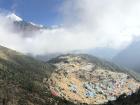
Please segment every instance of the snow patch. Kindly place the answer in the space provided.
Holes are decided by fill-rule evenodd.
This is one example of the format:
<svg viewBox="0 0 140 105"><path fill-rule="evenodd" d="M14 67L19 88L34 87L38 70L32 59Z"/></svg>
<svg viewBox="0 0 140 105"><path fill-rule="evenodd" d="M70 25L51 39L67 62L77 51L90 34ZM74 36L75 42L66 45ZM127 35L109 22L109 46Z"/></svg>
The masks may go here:
<svg viewBox="0 0 140 105"><path fill-rule="evenodd" d="M13 21L23 21L23 19L16 15L17 14L12 13L8 15L7 14L7 18Z"/></svg>
<svg viewBox="0 0 140 105"><path fill-rule="evenodd" d="M30 24L33 24L31 25L36 26L42 28L43 26L43 25L32 23L34 22L30 22Z"/></svg>

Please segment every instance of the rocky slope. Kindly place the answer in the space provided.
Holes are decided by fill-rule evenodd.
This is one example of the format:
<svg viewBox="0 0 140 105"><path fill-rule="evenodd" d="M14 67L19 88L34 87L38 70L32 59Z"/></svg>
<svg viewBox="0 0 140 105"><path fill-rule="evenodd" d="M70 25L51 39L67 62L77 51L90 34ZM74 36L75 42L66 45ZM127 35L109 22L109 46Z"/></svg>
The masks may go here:
<svg viewBox="0 0 140 105"><path fill-rule="evenodd" d="M87 55L63 55L46 62L39 61L30 57L9 49L4 47L0 46L0 105L80 105L101 104L110 100L115 100L119 96L124 93L129 95L136 91L139 87L139 82L135 79L139 80L135 74L127 71L121 72L125 70L113 64L103 60L98 59L98 58Z"/></svg>
<svg viewBox="0 0 140 105"><path fill-rule="evenodd" d="M55 73L54 71L48 81L49 83L50 89L53 95L55 96L62 97L73 102L77 103L96 104L101 104L106 103L106 102L115 100L121 95L125 93L127 96L130 95L138 90L140 86L140 82L136 81L133 77L133 75L126 71L122 72L124 70L122 70L118 67L112 64L111 66L108 62L103 62L96 58L90 56L84 55L64 55L66 56L61 56L50 61L50 63L55 65L56 66Z"/></svg>

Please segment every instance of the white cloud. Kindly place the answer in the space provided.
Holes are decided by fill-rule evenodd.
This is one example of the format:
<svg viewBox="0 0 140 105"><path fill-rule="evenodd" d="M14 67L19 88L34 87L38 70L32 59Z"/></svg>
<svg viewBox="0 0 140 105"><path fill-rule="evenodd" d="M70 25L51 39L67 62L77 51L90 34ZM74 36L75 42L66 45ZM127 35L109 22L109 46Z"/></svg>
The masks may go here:
<svg viewBox="0 0 140 105"><path fill-rule="evenodd" d="M140 36L140 20L139 22L140 16L140 1L138 0L83 0L66 0L61 8L61 11L64 17L64 22L62 27L58 27L53 29L41 30L37 32L34 36L28 37L22 37L21 33L16 33L12 31L11 27L13 27L13 26L8 20L4 18L6 16L1 15L0 18L1 23L0 26L0 44L10 48L15 49L21 52L27 53L38 54L52 53L61 52L66 52L76 50L81 50L94 48L101 47L107 47L116 49L120 49L123 48L132 42L134 36Z"/></svg>
<svg viewBox="0 0 140 105"><path fill-rule="evenodd" d="M140 20L139 22L140 16L140 1L138 0L92 0L72 0L70 1L66 1L64 8L61 10L64 10L64 16L66 17L66 21L70 21L69 22L68 24L75 23L75 18L79 20L76 26L77 26L83 30L83 29L87 31L89 33L88 35L90 36L97 42L96 47L101 46L103 46L115 48L122 48L122 45L125 46L130 43L133 39L134 36L140 36ZM71 14L75 14L77 15L73 18L72 16L74 15ZM75 24L71 24L74 26L75 26Z"/></svg>

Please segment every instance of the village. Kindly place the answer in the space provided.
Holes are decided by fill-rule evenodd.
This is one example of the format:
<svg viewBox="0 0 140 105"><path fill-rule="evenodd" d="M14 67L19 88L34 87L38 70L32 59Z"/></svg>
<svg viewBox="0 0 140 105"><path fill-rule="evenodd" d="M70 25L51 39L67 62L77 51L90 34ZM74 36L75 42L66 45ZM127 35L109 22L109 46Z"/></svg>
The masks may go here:
<svg viewBox="0 0 140 105"><path fill-rule="evenodd" d="M136 91L140 87L140 83L127 74L119 72L115 72L108 70L107 70L100 68L95 68L96 65L84 61L77 57L72 57L74 58L67 58L67 62L61 62L56 64L57 68L56 72L53 73L51 77L48 81L50 85L50 89L53 95L55 96L62 97L68 100L71 100L75 102L78 102L90 104L101 104L109 101L116 100L116 98L123 94L130 95Z"/></svg>

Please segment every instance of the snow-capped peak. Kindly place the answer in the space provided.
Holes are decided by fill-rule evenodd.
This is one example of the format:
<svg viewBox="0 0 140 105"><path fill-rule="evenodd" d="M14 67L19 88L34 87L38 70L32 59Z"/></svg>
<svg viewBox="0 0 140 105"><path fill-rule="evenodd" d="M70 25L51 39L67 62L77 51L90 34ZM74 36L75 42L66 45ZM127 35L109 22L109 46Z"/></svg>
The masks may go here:
<svg viewBox="0 0 140 105"><path fill-rule="evenodd" d="M8 15L7 14L7 18L8 18L13 21L22 21L22 18L18 17L16 14L12 13Z"/></svg>
<svg viewBox="0 0 140 105"><path fill-rule="evenodd" d="M43 25L32 23L34 22L30 22L30 24L33 24L31 25L36 26L42 28L43 26Z"/></svg>

